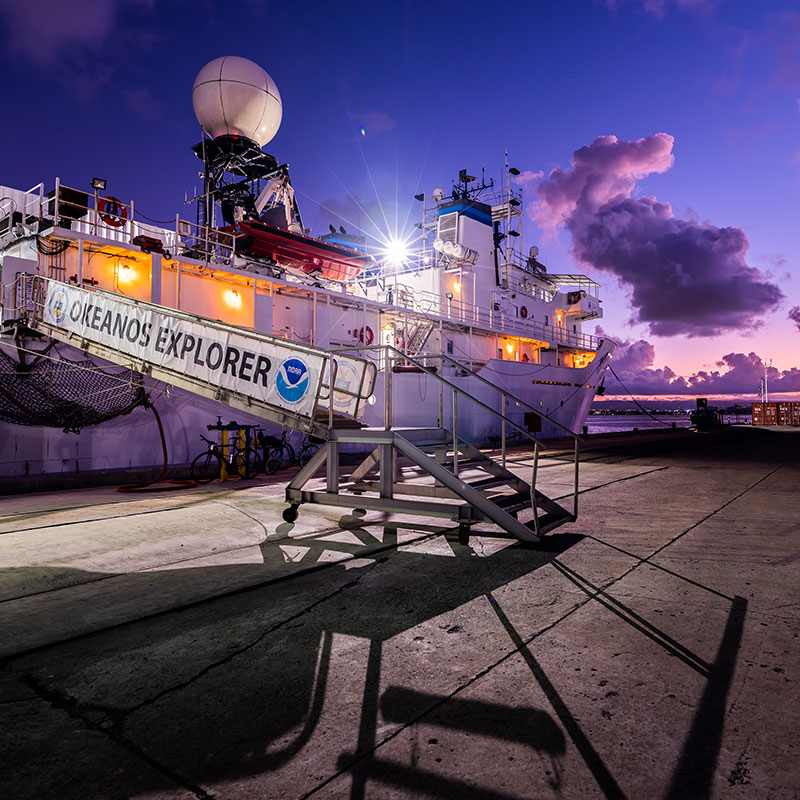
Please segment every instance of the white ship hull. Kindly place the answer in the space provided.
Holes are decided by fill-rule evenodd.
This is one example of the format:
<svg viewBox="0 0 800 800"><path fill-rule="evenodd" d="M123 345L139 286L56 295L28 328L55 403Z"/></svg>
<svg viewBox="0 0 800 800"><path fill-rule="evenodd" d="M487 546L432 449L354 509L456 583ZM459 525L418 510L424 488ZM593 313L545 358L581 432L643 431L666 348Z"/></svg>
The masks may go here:
<svg viewBox="0 0 800 800"><path fill-rule="evenodd" d="M423 248L404 263L364 261L374 265L350 283L326 279L311 268L318 252L341 252L355 264L355 251L330 239L293 234L293 247L309 240L309 275L264 256L269 243L252 244L254 227L248 229L245 255L241 255L236 225L213 229L177 220L173 231L134 221L134 208L115 201L113 216L106 201L58 185L49 199L41 188L25 193L4 188L6 216L0 211L2 350L22 362L47 344L34 339L14 340L16 317L25 313L26 298L19 295L20 276L29 275L92 292L98 288L122 301L139 301L247 331L256 331L307 347L375 360L379 370L371 404L366 405L361 421L371 427L384 425L386 375L381 370L389 348L394 348L391 407L393 427L453 427L452 391L418 368L423 363L461 390L457 409L459 437L486 445L501 435L501 421L488 408L543 439L581 430L616 345L583 332L583 322L603 317L596 283L582 275L552 275L537 260L535 247L526 258L513 248L519 236L511 226L521 218L521 197L511 186L487 199L471 200L463 193L451 202L437 199L422 221ZM19 479L94 475L162 466L161 437L152 412L141 407L103 423L84 427L79 434L62 432L58 424L29 426L14 422L23 403L11 396L4 398L9 411L0 423L0 480L6 491L22 485ZM226 405L148 380L147 389L163 421L170 466L187 465L203 448L201 438L217 420L257 426L263 419ZM46 355L70 362L82 357L80 335ZM132 358L115 362L141 372L143 364ZM502 230L508 231L507 250L501 249ZM498 389L529 406L503 399Z"/></svg>

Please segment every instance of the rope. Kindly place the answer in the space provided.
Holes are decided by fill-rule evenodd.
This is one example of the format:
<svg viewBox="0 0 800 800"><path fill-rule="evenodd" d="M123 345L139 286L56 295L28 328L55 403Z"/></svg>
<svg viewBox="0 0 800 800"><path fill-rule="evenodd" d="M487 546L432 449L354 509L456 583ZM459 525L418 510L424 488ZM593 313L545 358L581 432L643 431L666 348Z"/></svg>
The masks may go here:
<svg viewBox="0 0 800 800"><path fill-rule="evenodd" d="M608 368L639 409L646 415L657 422L664 425L671 425L671 423L660 419L654 415L640 404L639 402L628 389L613 369L609 363Z"/></svg>

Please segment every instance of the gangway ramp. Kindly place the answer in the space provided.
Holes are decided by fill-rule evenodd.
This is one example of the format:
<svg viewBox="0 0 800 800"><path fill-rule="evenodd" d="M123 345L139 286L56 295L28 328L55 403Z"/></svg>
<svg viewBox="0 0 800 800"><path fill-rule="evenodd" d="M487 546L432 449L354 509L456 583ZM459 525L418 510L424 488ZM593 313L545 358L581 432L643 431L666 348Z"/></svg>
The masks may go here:
<svg viewBox="0 0 800 800"><path fill-rule="evenodd" d="M38 276L22 275L18 280L15 317L28 329L164 382L242 410L283 426L326 438L332 417L358 419L374 389L377 366L370 360L302 344L99 289L89 289ZM332 403L330 387L334 388Z"/></svg>

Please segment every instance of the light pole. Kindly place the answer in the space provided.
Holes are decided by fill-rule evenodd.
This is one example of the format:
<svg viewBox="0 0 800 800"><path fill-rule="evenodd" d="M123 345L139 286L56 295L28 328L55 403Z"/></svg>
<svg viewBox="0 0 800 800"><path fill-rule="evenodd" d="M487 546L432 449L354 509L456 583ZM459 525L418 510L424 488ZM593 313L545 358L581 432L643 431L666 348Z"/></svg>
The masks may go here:
<svg viewBox="0 0 800 800"><path fill-rule="evenodd" d="M763 401L768 403L768 367L772 367L772 359L770 359L769 363L762 361L762 364L764 368L763 389Z"/></svg>

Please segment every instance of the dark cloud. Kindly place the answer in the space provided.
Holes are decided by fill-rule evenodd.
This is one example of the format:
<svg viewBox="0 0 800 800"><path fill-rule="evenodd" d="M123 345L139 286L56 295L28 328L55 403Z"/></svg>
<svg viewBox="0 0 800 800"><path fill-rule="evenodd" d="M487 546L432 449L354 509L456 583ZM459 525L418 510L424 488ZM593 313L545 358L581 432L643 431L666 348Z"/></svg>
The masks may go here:
<svg viewBox="0 0 800 800"><path fill-rule="evenodd" d="M53 64L68 51L76 47L87 48L96 52L117 30L119 13L125 6L151 10L154 6L154 0L50 0L38 0L27 2L16 0L0 0L0 7L11 51L41 65Z"/></svg>
<svg viewBox="0 0 800 800"><path fill-rule="evenodd" d="M17 0L0 0L6 51L46 72L69 86L74 93L83 98L91 98L99 88L110 83L116 71L108 56L112 43L120 44L141 43L151 36L143 29L132 26L122 29L120 21L124 12L153 12L155 0L31 0L24 2Z"/></svg>
<svg viewBox="0 0 800 800"><path fill-rule="evenodd" d="M793 306L788 313L789 319L793 321L797 326L800 330L800 306Z"/></svg>
<svg viewBox="0 0 800 800"><path fill-rule="evenodd" d="M721 369L710 371L699 371L687 377L679 376L670 368L653 369L655 350L652 344L643 339L637 340L620 340L612 334L611 338L618 342L618 348L614 355L611 366L625 388L610 374L605 381L608 395L625 395L628 391L634 395L755 395L764 374L764 366L760 357L755 353L730 353L723 356L717 365ZM794 368L782 371L774 367L768 367L767 373L770 393L800 392L800 369ZM604 338L610 336L598 326L597 335Z"/></svg>
<svg viewBox="0 0 800 800"><path fill-rule="evenodd" d="M537 185L538 200L529 212L536 222L547 229L562 224L572 233L573 252L579 260L614 274L631 290L631 301L637 312L634 321L647 323L653 335L715 336L725 331L752 329L760 325L759 317L774 308L784 297L779 288L745 261L749 244L743 230L733 227L720 228L700 220L675 218L670 204L651 197L632 197L637 181L649 174L664 172L673 165L673 137L660 133L634 141L620 141L614 136L604 136L574 152L570 170L555 169Z"/></svg>

